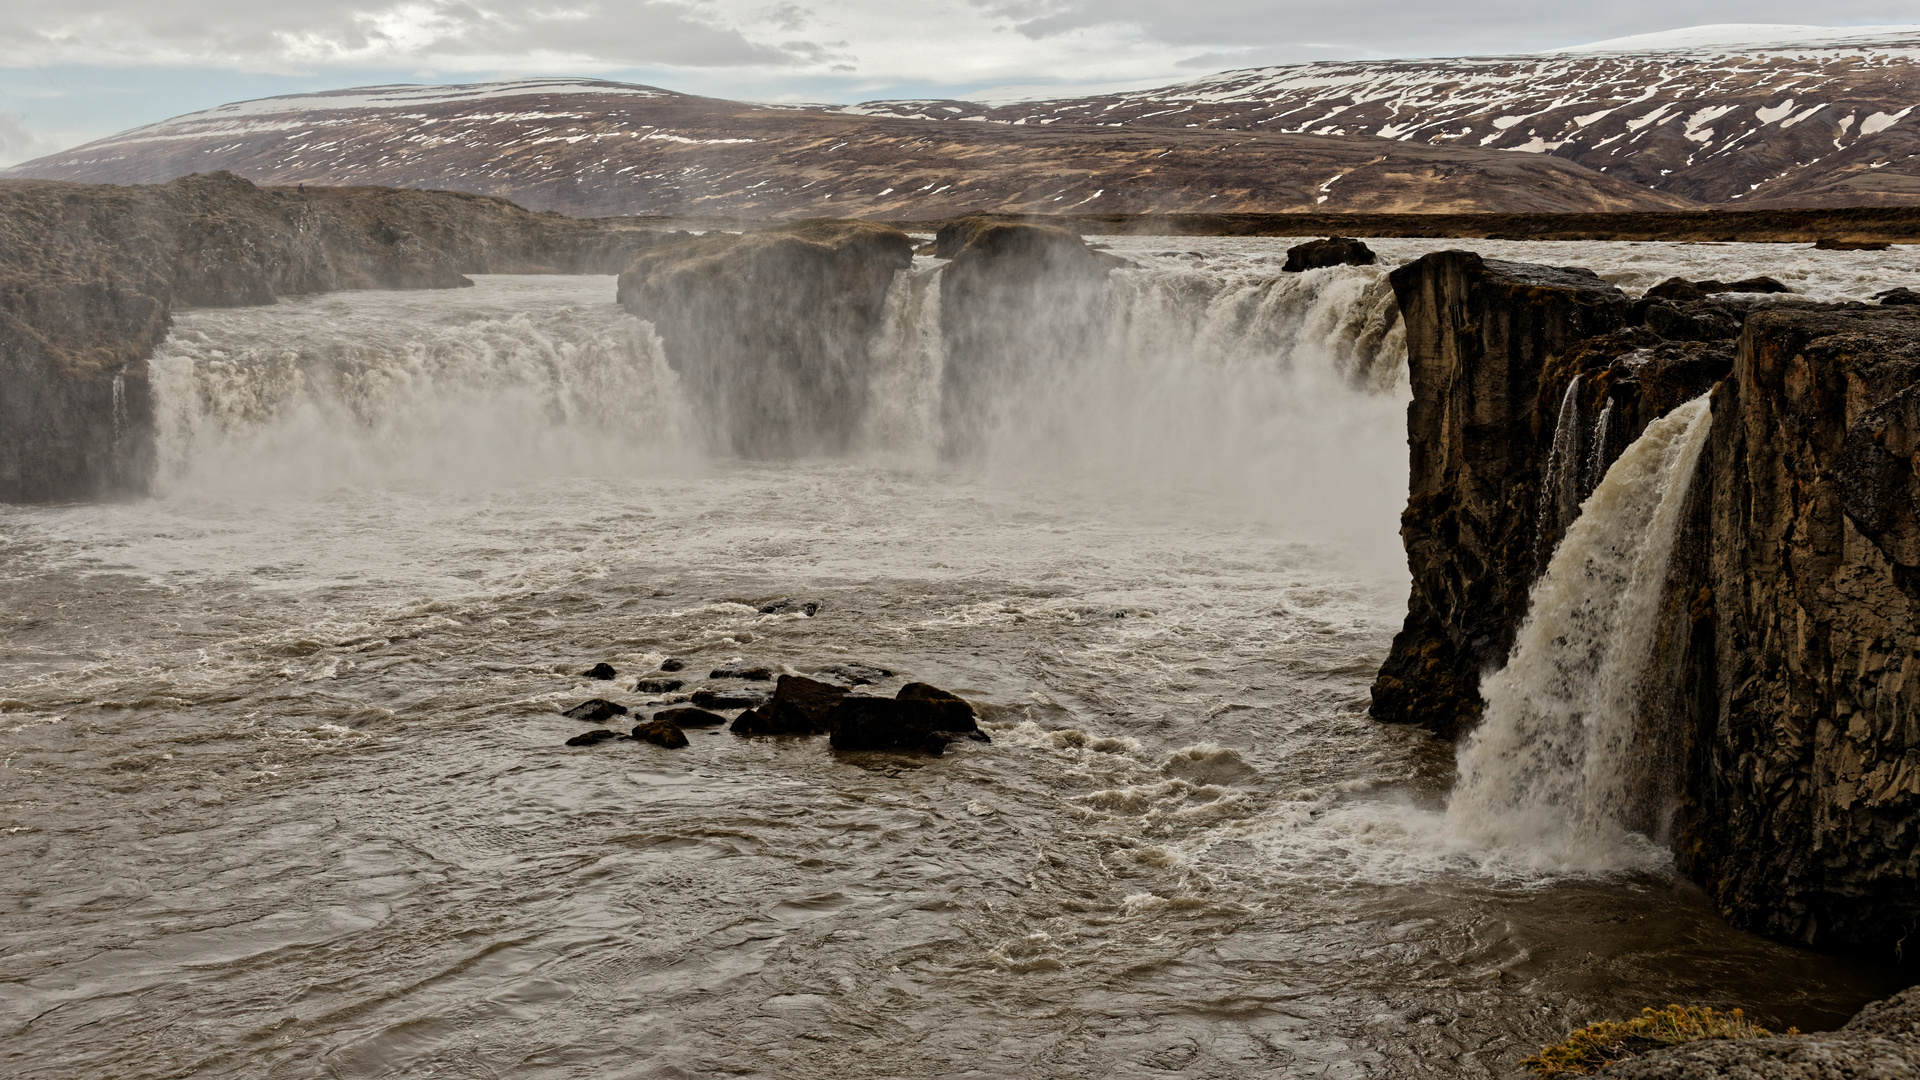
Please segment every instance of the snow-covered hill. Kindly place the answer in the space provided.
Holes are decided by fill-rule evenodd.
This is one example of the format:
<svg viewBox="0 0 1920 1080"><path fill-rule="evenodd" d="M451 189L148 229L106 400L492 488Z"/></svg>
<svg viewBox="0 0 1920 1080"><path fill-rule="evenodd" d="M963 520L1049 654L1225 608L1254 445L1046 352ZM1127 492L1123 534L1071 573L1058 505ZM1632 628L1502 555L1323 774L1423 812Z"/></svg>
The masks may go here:
<svg viewBox="0 0 1920 1080"><path fill-rule="evenodd" d="M1920 26L1844 28L1736 25L1692 28L1525 56L1321 63L1232 71L1157 89L1014 103L901 101L795 108L744 104L601 80L535 79L461 86L385 86L236 103L154 124L16 167L16 176L118 183L163 181L189 172L228 169L265 183L365 183L465 189L574 213L855 214L926 217L969 211L1651 210L1705 203L1739 206L1920 206Z"/></svg>
<svg viewBox="0 0 1920 1080"><path fill-rule="evenodd" d="M847 107L854 113L1017 124L1284 131L1552 154L1643 186L1710 203L1824 206L1920 203L1920 26L1845 28L1727 24L1638 36L1530 56L1319 63L1232 71L1158 89L994 106L964 101L882 101Z"/></svg>
<svg viewBox="0 0 1920 1080"><path fill-rule="evenodd" d="M455 189L506 197L528 207L588 215L645 214L766 217L815 216L942 217L976 211L1109 213L1355 209L1386 211L1587 211L1672 209L1690 204L1564 162L1478 149L1264 131L1064 128L973 123L949 125L812 108L777 108L689 96L656 88L593 80L538 79L448 87L378 87L242 102L176 118L28 163L13 175L88 182L151 183L220 168L268 184L364 184Z"/></svg>

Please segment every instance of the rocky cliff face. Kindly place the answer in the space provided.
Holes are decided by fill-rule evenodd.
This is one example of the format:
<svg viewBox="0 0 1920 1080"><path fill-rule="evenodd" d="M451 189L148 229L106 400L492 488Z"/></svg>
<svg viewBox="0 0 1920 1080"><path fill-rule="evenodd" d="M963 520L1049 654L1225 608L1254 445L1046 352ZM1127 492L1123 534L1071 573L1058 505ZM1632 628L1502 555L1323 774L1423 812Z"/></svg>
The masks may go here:
<svg viewBox="0 0 1920 1080"><path fill-rule="evenodd" d="M1408 618L1374 687L1374 715L1456 735L1478 719L1480 675L1504 663L1536 576L1608 464L1658 416L1711 389L1714 419L1672 564L1639 723L1639 785L1648 804L1633 826L1672 838L1680 862L1737 925L1813 945L1896 956L1920 919L1920 654L1914 645L1920 569L1920 316L1903 310L1747 296L1705 296L1681 287L1634 303L1579 273L1500 264L1449 251L1396 270L1393 280L1407 322L1414 400L1408 412L1413 482L1403 526L1414 582Z"/></svg>
<svg viewBox="0 0 1920 1080"><path fill-rule="evenodd" d="M843 451L857 434L869 401L870 351L895 274L912 264L913 242L899 230L859 221L815 220L753 233L689 238L642 253L619 278L618 302L636 315L655 323L670 362L715 428L716 441L733 452L760 458Z"/></svg>
<svg viewBox="0 0 1920 1080"><path fill-rule="evenodd" d="M1456 251L1436 253L1397 270L1390 276L1407 329L1413 400L1409 407L1411 470L1409 502L1401 528L1414 578L1407 619L1373 687L1373 716L1386 721L1420 724L1449 737L1477 723L1481 708L1478 686L1482 673L1503 663L1522 615L1537 562L1533 544L1542 469L1554 422L1537 407L1546 363L1575 343L1624 324L1630 304L1625 296L1588 271L1499 262Z"/></svg>
<svg viewBox="0 0 1920 1080"><path fill-rule="evenodd" d="M1760 312L1746 322L1732 376L1714 392L1714 431L1703 461L1704 546L1675 589L1693 595L1679 714L1686 717L1693 742L1677 834L1681 862L1737 923L1808 944L1894 954L1920 924L1920 614L1914 589L1920 554L1915 545L1915 394L1920 391L1920 315L1897 310Z"/></svg>
<svg viewBox="0 0 1920 1080"><path fill-rule="evenodd" d="M144 362L168 331L172 307L271 304L277 296L356 288L436 288L467 284L466 272L616 272L638 249L660 238L627 224L580 221L525 211L501 200L454 193L382 189L266 189L225 173L149 187L110 187L36 181L0 182L0 502L109 497L144 492L152 464L151 408Z"/></svg>

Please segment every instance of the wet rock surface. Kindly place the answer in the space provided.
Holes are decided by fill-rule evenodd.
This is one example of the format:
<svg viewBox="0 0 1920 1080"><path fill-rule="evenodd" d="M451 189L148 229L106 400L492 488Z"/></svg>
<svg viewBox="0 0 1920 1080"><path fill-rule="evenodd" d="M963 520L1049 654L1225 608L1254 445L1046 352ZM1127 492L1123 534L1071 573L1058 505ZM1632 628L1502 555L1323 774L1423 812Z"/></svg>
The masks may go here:
<svg viewBox="0 0 1920 1080"><path fill-rule="evenodd" d="M681 728L691 728L720 726L727 723L726 718L718 714L704 709L687 707L675 707L661 710L653 714L651 719L665 721Z"/></svg>
<svg viewBox="0 0 1920 1080"><path fill-rule="evenodd" d="M695 691L690 698L692 705L701 709L716 710L731 710L757 707L768 699L768 692L759 688L738 687L734 688L710 688Z"/></svg>
<svg viewBox="0 0 1920 1080"><path fill-rule="evenodd" d="M865 222L819 219L742 234L714 233L666 244L640 254L619 277L618 298L622 307L657 326L669 361L705 414L716 419L718 441L729 451L757 458L846 451L868 407L873 362L869 345L877 329L895 273L912 265L912 241L899 230Z"/></svg>
<svg viewBox="0 0 1920 1080"><path fill-rule="evenodd" d="M894 673L887 669L872 665L855 663L829 665L814 669L813 674L852 686L871 684L892 677Z"/></svg>
<svg viewBox="0 0 1920 1080"><path fill-rule="evenodd" d="M1352 238L1335 236L1298 245L1288 250L1283 272L1295 273L1341 265L1374 265L1376 261L1375 253L1362 241Z"/></svg>
<svg viewBox="0 0 1920 1080"><path fill-rule="evenodd" d="M589 746L621 737L617 732L607 729L597 729L569 738L566 742L566 746Z"/></svg>
<svg viewBox="0 0 1920 1080"><path fill-rule="evenodd" d="M680 679L666 678L644 678L637 681L635 685L635 692L656 694L669 693L681 689L684 685L684 681Z"/></svg>
<svg viewBox="0 0 1920 1080"><path fill-rule="evenodd" d="M667 749L685 748L688 744L688 740L683 730L673 722L656 716L650 720L633 728L631 734L632 739L649 743Z"/></svg>
<svg viewBox="0 0 1920 1080"><path fill-rule="evenodd" d="M619 672L610 665L602 661L584 672L583 676L590 679L606 681L614 679Z"/></svg>
<svg viewBox="0 0 1920 1080"><path fill-rule="evenodd" d="M730 727L733 733L747 735L810 735L826 733L829 729L829 716L847 694L846 688L798 676L781 675L774 694L765 704L741 714Z"/></svg>
<svg viewBox="0 0 1920 1080"><path fill-rule="evenodd" d="M771 681L774 673L768 667L747 663L725 664L710 671L709 678L717 680L732 679L751 681Z"/></svg>
<svg viewBox="0 0 1920 1080"><path fill-rule="evenodd" d="M832 747L837 750L908 750L940 755L952 738L979 732L973 708L960 698L922 683L914 683L902 688L894 699L851 695L841 700L827 718Z"/></svg>
<svg viewBox="0 0 1920 1080"><path fill-rule="evenodd" d="M1630 1080L1877 1080L1903 1080L1920 1075L1920 988L1869 1005L1838 1031L1761 1039L1709 1040L1650 1051L1602 1069L1597 1076Z"/></svg>
<svg viewBox="0 0 1920 1080"><path fill-rule="evenodd" d="M798 614L810 617L816 615L823 605L820 601L794 598L785 598L761 604L758 608L759 614L768 615Z"/></svg>
<svg viewBox="0 0 1920 1080"><path fill-rule="evenodd" d="M621 704L603 699L595 698L581 703L564 711L562 715L568 718L585 722L599 722L615 716L628 714L628 708Z"/></svg>
<svg viewBox="0 0 1920 1080"><path fill-rule="evenodd" d="M381 188L262 188L225 172L149 186L115 187L44 181L0 181L0 503L144 494L154 465L153 409L145 362L169 331L173 307L270 305L279 296L357 289L445 288L471 284L465 273L612 272L661 234L623 223L597 223L530 213L503 200L466 194Z"/></svg>

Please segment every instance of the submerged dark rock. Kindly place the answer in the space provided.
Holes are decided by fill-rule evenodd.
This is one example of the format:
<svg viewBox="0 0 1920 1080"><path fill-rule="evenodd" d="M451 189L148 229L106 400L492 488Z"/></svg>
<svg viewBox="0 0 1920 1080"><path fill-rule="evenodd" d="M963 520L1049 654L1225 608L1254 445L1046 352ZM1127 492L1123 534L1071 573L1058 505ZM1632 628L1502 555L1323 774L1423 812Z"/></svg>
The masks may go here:
<svg viewBox="0 0 1920 1080"><path fill-rule="evenodd" d="M1295 273L1341 265L1374 265L1377 260L1374 252L1363 242L1352 238L1334 236L1308 242L1289 249L1282 272Z"/></svg>
<svg viewBox="0 0 1920 1080"><path fill-rule="evenodd" d="M826 733L829 729L828 716L847 694L846 688L798 676L781 675L772 698L763 705L741 714L729 729L738 735L812 735Z"/></svg>
<svg viewBox="0 0 1920 1080"><path fill-rule="evenodd" d="M636 726L632 729L631 737L636 740L647 742L668 749L685 748L688 744L688 740L683 730L671 721L656 716L647 722Z"/></svg>
<svg viewBox="0 0 1920 1080"><path fill-rule="evenodd" d="M813 674L855 686L871 684L894 676L892 671L873 665L857 663L848 663L823 666L814 670Z"/></svg>
<svg viewBox="0 0 1920 1080"><path fill-rule="evenodd" d="M845 451L859 430L869 402L870 343L880 323L895 273L912 265L912 242L903 232L868 222L818 219L742 234L709 233L642 252L620 276L617 297L624 308L655 323L669 360L729 451L760 458Z"/></svg>
<svg viewBox="0 0 1920 1080"><path fill-rule="evenodd" d="M758 612L765 615L788 614L801 614L811 618L824 606L819 601L791 598L785 598L760 605Z"/></svg>
<svg viewBox="0 0 1920 1080"><path fill-rule="evenodd" d="M626 706L603 699L595 698L583 702L564 711L562 715L568 718L588 722L599 722L615 716L625 715L629 712Z"/></svg>
<svg viewBox="0 0 1920 1080"><path fill-rule="evenodd" d="M1908 287L1901 287L1874 294L1874 299L1884 306L1897 306L1920 305L1920 293Z"/></svg>
<svg viewBox="0 0 1920 1080"><path fill-rule="evenodd" d="M644 678L637 681L635 687L636 692L643 693L670 693L683 687L685 681L678 679Z"/></svg>
<svg viewBox="0 0 1920 1080"><path fill-rule="evenodd" d="M582 673L584 677L596 680L613 680L619 673L610 665L601 661L588 670Z"/></svg>
<svg viewBox="0 0 1920 1080"><path fill-rule="evenodd" d="M597 729L572 737L566 741L566 746L589 746L620 737L617 732L606 729Z"/></svg>
<svg viewBox="0 0 1920 1080"><path fill-rule="evenodd" d="M739 687L741 688L707 688L693 692L690 699L695 707L713 710L730 710L756 707L766 701L769 695L764 689Z"/></svg>
<svg viewBox="0 0 1920 1080"><path fill-rule="evenodd" d="M773 677L773 672L767 667L745 663L736 663L721 666L712 670L709 677L713 679L737 679L751 681L770 681Z"/></svg>
<svg viewBox="0 0 1920 1080"><path fill-rule="evenodd" d="M725 718L713 712L698 708L676 707L661 710L653 714L652 719L664 721L683 728L719 726L727 722Z"/></svg>
<svg viewBox="0 0 1920 1080"><path fill-rule="evenodd" d="M840 701L827 717L832 746L838 750L915 750L940 755L952 737L980 732L973 709L967 702L949 693L919 682L906 687L893 699L849 695Z"/></svg>
<svg viewBox="0 0 1920 1080"><path fill-rule="evenodd" d="M686 666L686 661L679 658L675 658L669 657L661 662L658 669L663 672L672 673L682 671Z"/></svg>

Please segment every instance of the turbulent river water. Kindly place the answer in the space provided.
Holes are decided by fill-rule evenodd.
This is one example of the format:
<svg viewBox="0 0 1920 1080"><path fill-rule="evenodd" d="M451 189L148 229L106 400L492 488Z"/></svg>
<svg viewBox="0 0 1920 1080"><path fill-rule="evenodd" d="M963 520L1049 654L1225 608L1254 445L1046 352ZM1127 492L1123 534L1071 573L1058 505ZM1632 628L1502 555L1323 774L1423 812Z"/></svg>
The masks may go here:
<svg viewBox="0 0 1920 1080"><path fill-rule="evenodd" d="M1285 240L1117 243L1147 269L1122 272L1105 366L1019 389L1019 420L964 466L938 460L934 266L901 276L862 451L844 460L745 462L712 456L649 327L614 308L611 278L487 278L460 292L335 294L256 309L183 312L154 366L162 461L157 496L139 503L0 508L0 1071L10 1076L1123 1077L1497 1075L1574 1024L1675 1001L1745 1006L1764 1021L1824 1028L1898 985L1893 975L1734 933L1649 843L1585 859L1450 819L1454 748L1366 718L1367 686L1404 611L1406 578L1394 531L1406 484L1403 357L1380 267L1277 275ZM824 742L696 731L683 751L624 741L571 749L563 708L593 695L644 706L632 683L672 655L694 676L735 658L799 673L859 662L957 691L977 702L993 743L959 743L946 758L833 753ZM1482 243L1487 255L1593 267L1631 288L1667 275L1773 273L1813 296L1859 296L1920 277L1911 256L1701 245ZM758 611L785 596L820 602L814 616ZM1388 264L1443 244L1381 241ZM578 674L600 660L620 670L612 685Z"/></svg>

